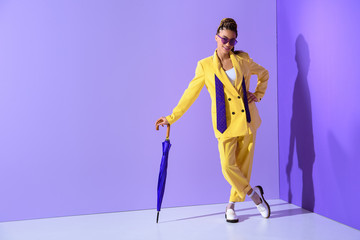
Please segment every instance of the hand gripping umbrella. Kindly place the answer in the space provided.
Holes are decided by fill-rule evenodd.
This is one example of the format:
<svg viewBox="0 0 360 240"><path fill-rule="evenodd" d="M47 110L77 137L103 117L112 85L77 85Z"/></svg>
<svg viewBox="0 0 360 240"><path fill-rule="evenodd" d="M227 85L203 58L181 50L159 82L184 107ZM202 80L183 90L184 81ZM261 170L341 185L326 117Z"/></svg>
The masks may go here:
<svg viewBox="0 0 360 240"><path fill-rule="evenodd" d="M169 138L170 129L170 125L168 123L167 128L167 133L165 141L162 144L162 151L163 149L161 164L160 163L160 168L158 180L157 193L157 218L156 222L158 223L159 215L164 194L166 179L167 173L168 157L169 151L171 146ZM155 130L159 130L159 125L157 125Z"/></svg>

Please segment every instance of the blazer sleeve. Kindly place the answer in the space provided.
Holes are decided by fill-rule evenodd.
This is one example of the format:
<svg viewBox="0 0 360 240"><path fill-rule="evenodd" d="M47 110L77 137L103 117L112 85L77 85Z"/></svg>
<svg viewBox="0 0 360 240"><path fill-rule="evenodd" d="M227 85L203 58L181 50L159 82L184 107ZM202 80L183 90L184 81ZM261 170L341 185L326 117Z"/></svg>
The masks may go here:
<svg viewBox="0 0 360 240"><path fill-rule="evenodd" d="M257 75L258 79L257 85L255 89L254 95L257 97L258 101L262 101L261 100L263 97L267 88L267 85L269 77L269 72L265 68L254 62L252 58L249 58L249 62L250 70L252 75Z"/></svg>
<svg viewBox="0 0 360 240"><path fill-rule="evenodd" d="M198 97L205 83L205 75L203 67L200 61L198 61L196 69L194 78L192 79L187 88L184 92L176 107L173 110L171 115L166 116L166 118L170 124L170 125L177 121L190 107Z"/></svg>

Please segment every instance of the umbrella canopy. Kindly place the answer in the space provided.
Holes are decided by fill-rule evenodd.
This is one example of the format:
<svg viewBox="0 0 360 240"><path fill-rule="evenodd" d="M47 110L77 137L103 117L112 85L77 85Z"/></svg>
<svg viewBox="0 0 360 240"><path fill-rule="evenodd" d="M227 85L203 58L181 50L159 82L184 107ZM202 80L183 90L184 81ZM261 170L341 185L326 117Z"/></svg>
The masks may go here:
<svg viewBox="0 0 360 240"><path fill-rule="evenodd" d="M171 146L169 138L170 126L171 125L167 125L167 135L166 139L162 144L162 156L159 173L157 191L157 218L156 222L158 223L159 215L159 211L160 213L163 198L164 194L165 187L167 174L168 158L169 151ZM158 131L158 126L157 129Z"/></svg>

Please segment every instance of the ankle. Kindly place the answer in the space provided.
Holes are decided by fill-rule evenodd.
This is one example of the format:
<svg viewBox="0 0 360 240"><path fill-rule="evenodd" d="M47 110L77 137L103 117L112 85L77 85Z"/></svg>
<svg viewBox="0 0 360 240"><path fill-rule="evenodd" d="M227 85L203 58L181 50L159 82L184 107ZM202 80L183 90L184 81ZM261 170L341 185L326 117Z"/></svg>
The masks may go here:
<svg viewBox="0 0 360 240"><path fill-rule="evenodd" d="M233 209L233 211L235 207L235 203L233 202L229 202L226 208L227 209Z"/></svg>
<svg viewBox="0 0 360 240"><path fill-rule="evenodd" d="M256 192L251 188L248 192L247 194L250 198L254 198L253 197Z"/></svg>

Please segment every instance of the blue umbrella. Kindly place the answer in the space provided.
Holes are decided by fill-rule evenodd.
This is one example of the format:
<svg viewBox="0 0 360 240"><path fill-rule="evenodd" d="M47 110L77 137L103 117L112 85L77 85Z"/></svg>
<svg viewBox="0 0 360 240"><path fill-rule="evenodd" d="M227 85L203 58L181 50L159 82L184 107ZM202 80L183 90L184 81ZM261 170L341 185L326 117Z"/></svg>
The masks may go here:
<svg viewBox="0 0 360 240"><path fill-rule="evenodd" d="M171 146L169 138L170 129L170 125L167 125L167 134L166 139L162 144L162 149L163 151L158 180L157 193L157 218L156 222L158 223L159 215L164 194L167 172L168 161L168 157L169 151ZM160 129L157 125L156 130Z"/></svg>

